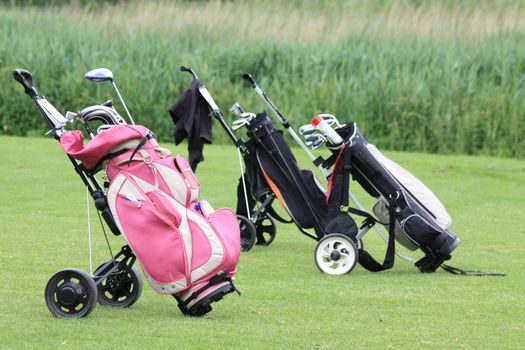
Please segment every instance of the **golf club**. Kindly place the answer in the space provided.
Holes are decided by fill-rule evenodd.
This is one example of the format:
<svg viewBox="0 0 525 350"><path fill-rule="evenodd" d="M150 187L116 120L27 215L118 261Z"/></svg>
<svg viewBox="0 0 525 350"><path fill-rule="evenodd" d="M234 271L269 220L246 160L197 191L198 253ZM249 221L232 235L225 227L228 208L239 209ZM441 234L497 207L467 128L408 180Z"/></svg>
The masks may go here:
<svg viewBox="0 0 525 350"><path fill-rule="evenodd" d="M99 82L110 81L112 84L125 110L132 124L135 125L135 123L122 97L117 87L113 77L113 73L109 69L105 68L98 68L90 71L85 74L85 79L95 82Z"/></svg>

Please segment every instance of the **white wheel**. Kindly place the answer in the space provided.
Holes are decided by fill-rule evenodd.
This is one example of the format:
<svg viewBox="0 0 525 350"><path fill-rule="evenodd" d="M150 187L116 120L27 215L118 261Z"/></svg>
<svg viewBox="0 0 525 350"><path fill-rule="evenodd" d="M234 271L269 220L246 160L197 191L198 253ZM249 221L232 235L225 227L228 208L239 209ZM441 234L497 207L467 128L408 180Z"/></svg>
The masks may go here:
<svg viewBox="0 0 525 350"><path fill-rule="evenodd" d="M358 250L354 242L344 234L328 234L318 242L314 254L316 265L322 272L332 275L341 275L346 274L352 271L356 264L358 259Z"/></svg>

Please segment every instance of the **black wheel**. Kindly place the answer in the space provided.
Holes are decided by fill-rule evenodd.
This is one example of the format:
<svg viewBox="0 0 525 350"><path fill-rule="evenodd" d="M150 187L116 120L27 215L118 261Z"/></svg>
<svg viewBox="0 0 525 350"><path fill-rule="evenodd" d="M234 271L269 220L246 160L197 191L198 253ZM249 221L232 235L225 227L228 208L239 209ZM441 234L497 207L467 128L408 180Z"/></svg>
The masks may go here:
<svg viewBox="0 0 525 350"><path fill-rule="evenodd" d="M137 268L133 265L130 269L119 260L113 260L105 263L98 267L93 276L97 282L98 294L98 301L100 305L115 307L130 307L138 300L142 292L143 287L143 283L141 275ZM99 283L99 279L103 278L110 270L110 274Z"/></svg>
<svg viewBox="0 0 525 350"><path fill-rule="evenodd" d="M332 275L341 275L346 274L352 271L358 260L358 250L355 243L345 235L336 233L327 235L320 240L315 249L314 256L317 267L324 273Z"/></svg>
<svg viewBox="0 0 525 350"><path fill-rule="evenodd" d="M49 310L55 317L72 318L76 318L85 317L95 308L97 299L97 287L92 277L85 272L79 269L70 268L59 271L52 276L48 282L45 289L45 301Z"/></svg>
<svg viewBox="0 0 525 350"><path fill-rule="evenodd" d="M244 251L248 251L254 246L256 238L256 230L254 225L251 220L241 215L237 215L239 223L240 229L240 237L241 249Z"/></svg>
<svg viewBox="0 0 525 350"><path fill-rule="evenodd" d="M266 246L270 245L273 241L276 235L276 223L274 218L267 214L267 215L260 219L255 223L257 241L256 242L257 245L261 245Z"/></svg>

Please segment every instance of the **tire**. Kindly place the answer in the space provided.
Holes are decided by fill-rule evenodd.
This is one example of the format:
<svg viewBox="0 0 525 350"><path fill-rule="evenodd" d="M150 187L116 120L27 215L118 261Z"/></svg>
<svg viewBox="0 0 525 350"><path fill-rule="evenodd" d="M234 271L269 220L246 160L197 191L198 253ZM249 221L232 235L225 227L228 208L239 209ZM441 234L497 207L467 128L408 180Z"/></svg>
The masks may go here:
<svg viewBox="0 0 525 350"><path fill-rule="evenodd" d="M92 277L87 273L82 270L73 268L60 270L49 279L45 289L45 301L49 310L55 317L68 318L79 318L88 316L96 306L98 292L97 287Z"/></svg>
<svg viewBox="0 0 525 350"><path fill-rule="evenodd" d="M119 266L113 271L103 280L99 282L97 276L101 277L111 270L113 268L120 263L120 260L114 260L114 264L107 267L103 270L100 269L109 262L107 262L98 267L95 272L95 279L97 279L98 298L97 299L99 304L101 305L113 307L129 307L136 303L140 297L143 289L143 283L141 275L136 267L132 266L130 270L126 272L123 268Z"/></svg>
<svg viewBox="0 0 525 350"><path fill-rule="evenodd" d="M275 238L276 234L276 223L274 218L268 214L260 219L255 223L256 235L256 245L267 246L271 244Z"/></svg>
<svg viewBox="0 0 525 350"><path fill-rule="evenodd" d="M320 240L317 245L314 252L314 258L317 266L321 272L331 275L343 275L351 272L355 267L358 260L358 250L355 243L348 237L342 234L335 233L327 235Z"/></svg>
<svg viewBox="0 0 525 350"><path fill-rule="evenodd" d="M240 242L242 251L248 251L254 246L256 239L256 229L254 225L251 220L241 215L237 215L239 223L240 233Z"/></svg>

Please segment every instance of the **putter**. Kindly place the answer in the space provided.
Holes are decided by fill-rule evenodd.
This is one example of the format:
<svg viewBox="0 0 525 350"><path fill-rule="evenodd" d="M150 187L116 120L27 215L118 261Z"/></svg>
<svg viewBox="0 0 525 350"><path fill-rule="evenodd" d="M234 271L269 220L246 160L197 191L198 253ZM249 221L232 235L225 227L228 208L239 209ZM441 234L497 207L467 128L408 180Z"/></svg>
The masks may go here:
<svg viewBox="0 0 525 350"><path fill-rule="evenodd" d="M132 124L135 125L135 123L122 97L117 87L113 77L113 73L109 69L105 68L98 68L90 71L85 74L85 79L95 82L99 82L110 81L112 84L125 110Z"/></svg>

